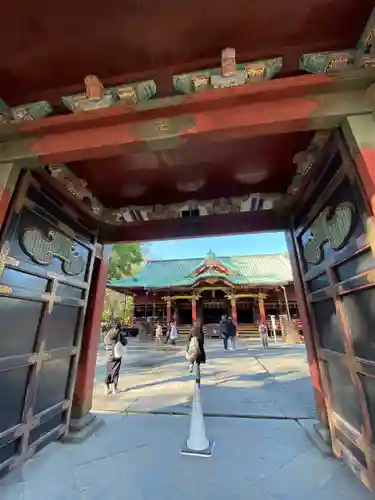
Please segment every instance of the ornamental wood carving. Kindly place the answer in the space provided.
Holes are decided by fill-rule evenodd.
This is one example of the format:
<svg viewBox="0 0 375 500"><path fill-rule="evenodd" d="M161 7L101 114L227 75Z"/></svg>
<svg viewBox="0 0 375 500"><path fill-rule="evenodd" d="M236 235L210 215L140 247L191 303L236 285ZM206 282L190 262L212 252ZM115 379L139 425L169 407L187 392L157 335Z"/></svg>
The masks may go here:
<svg viewBox="0 0 375 500"><path fill-rule="evenodd" d="M317 160L321 151L331 136L331 131L317 131L308 147L305 151L298 152L293 158L293 162L297 167L296 172L288 189L288 194L294 195L297 192L303 178L310 170Z"/></svg>
<svg viewBox="0 0 375 500"><path fill-rule="evenodd" d="M86 95L87 99L95 101L99 101L103 98L104 94L104 88L98 77L95 75L87 75L84 80L86 91Z"/></svg>
<svg viewBox="0 0 375 500"><path fill-rule="evenodd" d="M62 268L65 273L72 276L81 274L85 267L85 262L76 250L76 244L60 233L53 230L48 231L47 238L40 230L35 228L26 230L23 234L21 240L21 245L25 253L35 262L40 265L50 265L55 257L62 262Z"/></svg>
<svg viewBox="0 0 375 500"><path fill-rule="evenodd" d="M92 194L87 187L87 181L77 177L64 165L51 165L47 168L52 177L58 181L72 195L77 198L91 210L97 216L101 215L103 208L101 204Z"/></svg>
<svg viewBox="0 0 375 500"><path fill-rule="evenodd" d="M233 76L236 72L237 68L236 61L236 52L234 48L227 48L222 51L221 62L222 77L228 77Z"/></svg>
<svg viewBox="0 0 375 500"><path fill-rule="evenodd" d="M334 72L339 73L344 72L350 69L371 67L375 67L375 50L374 46L375 38L375 7L368 20L363 33L360 38L355 48L351 48L344 51L325 52L304 54L300 60L300 69L313 73L325 73Z"/></svg>
<svg viewBox="0 0 375 500"><path fill-rule="evenodd" d="M351 203L347 202L343 202L334 209L327 207L320 213L311 226L310 231L310 237L304 247L303 252L305 260L309 263L315 265L321 263L324 259L324 245L328 244L331 249L336 251L342 249L347 243L351 235L354 223L355 209Z"/></svg>
<svg viewBox="0 0 375 500"><path fill-rule="evenodd" d="M51 165L44 169L67 191L84 205L96 219L108 224L117 225L158 220L177 219L182 217L182 213L199 211L198 217L216 215L272 209L277 201L281 198L281 194L269 193L254 193L245 196L207 200L189 200L184 202L166 205L157 204L149 206L131 205L114 210L103 206L87 187L86 181L77 177L64 165Z"/></svg>
<svg viewBox="0 0 375 500"><path fill-rule="evenodd" d="M347 51L337 52L325 52L304 54L300 60L300 68L308 72L315 73L338 72L345 70L349 67L354 65L356 52L352 49Z"/></svg>
<svg viewBox="0 0 375 500"><path fill-rule="evenodd" d="M236 64L236 53L234 48L227 48L222 51L221 60L221 67L208 69L185 74L173 75L173 85L178 92L184 93L199 92L215 88L231 87L247 83L260 81L270 79L274 77L281 71L282 65L282 57L251 62Z"/></svg>
<svg viewBox="0 0 375 500"><path fill-rule="evenodd" d="M90 111L90 110L109 107L118 104L133 105L146 100L150 99L156 95L156 84L154 80L124 84L113 87L104 88L100 81L95 75L88 75L85 79L86 92L62 97L62 102L70 111L75 112Z"/></svg>
<svg viewBox="0 0 375 500"><path fill-rule="evenodd" d="M0 101L0 125L5 125L11 123L17 123L19 122L36 120L44 117L50 114L53 110L52 106L46 101L40 101L17 106L12 108L8 106L1 98Z"/></svg>
<svg viewBox="0 0 375 500"><path fill-rule="evenodd" d="M357 47L358 52L364 54L373 55L375 50L375 8L374 8L368 20L364 30L358 42Z"/></svg>

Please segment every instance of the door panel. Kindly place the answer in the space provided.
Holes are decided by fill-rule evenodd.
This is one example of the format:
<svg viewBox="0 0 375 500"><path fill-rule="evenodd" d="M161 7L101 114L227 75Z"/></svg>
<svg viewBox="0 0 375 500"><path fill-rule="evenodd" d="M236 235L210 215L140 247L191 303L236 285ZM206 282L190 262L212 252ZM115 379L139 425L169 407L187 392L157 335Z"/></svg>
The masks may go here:
<svg viewBox="0 0 375 500"><path fill-rule="evenodd" d="M13 203L5 228L2 232L0 259L0 321L2 327L0 333L0 397L2 404L0 415L0 472L17 465L34 453L37 449L67 432L69 423L74 385L92 269L96 238L79 221L78 217L73 220L64 206L56 202L29 174L22 181L22 186Z"/></svg>
<svg viewBox="0 0 375 500"><path fill-rule="evenodd" d="M315 302L311 304L311 307L315 323L318 343L323 349L327 349L339 353L345 353L345 340L339 316L336 310L336 306L334 301L331 297L327 299Z"/></svg>
<svg viewBox="0 0 375 500"><path fill-rule="evenodd" d="M0 424L0 433L4 432L8 429L15 427L20 423L22 416L23 406L26 390L29 372L29 366L22 366L4 371L0 371L0 387L1 401Z"/></svg>
<svg viewBox="0 0 375 500"><path fill-rule="evenodd" d="M316 171L325 182L315 185L315 190L310 190L310 196L295 214L293 224L294 240L305 289L322 378L334 451L336 455L344 459L367 486L375 488L374 469L375 455L372 446L374 441L375 403L375 260L368 244L365 230L370 211L353 163L341 137L338 133L332 143L333 151L327 164L315 165Z"/></svg>

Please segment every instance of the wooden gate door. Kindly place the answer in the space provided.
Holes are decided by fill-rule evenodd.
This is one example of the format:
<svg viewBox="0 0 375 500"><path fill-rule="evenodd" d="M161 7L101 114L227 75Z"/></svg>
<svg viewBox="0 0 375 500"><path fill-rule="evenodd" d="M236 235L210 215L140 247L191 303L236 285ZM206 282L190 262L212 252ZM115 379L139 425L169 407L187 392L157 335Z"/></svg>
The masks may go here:
<svg viewBox="0 0 375 500"><path fill-rule="evenodd" d="M296 249L310 315L328 413L334 453L345 460L367 486L374 488L375 387L375 261L366 238L366 225L370 212L355 166L351 159L341 136L338 132L331 143L329 154L306 178L301 186L304 196L294 217L293 230Z"/></svg>
<svg viewBox="0 0 375 500"><path fill-rule="evenodd" d="M42 446L66 433L68 428L86 305L94 257L95 236L82 226L69 210L45 192L35 179L26 174L21 182L4 230L1 235L0 270L0 444L0 471L4 471L20 463Z"/></svg>

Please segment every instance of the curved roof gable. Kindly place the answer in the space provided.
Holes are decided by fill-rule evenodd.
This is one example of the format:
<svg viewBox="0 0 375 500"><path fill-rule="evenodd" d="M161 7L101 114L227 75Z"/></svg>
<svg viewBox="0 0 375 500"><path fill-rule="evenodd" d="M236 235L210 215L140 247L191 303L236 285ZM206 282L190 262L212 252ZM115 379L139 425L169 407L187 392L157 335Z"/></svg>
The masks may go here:
<svg viewBox="0 0 375 500"><path fill-rule="evenodd" d="M273 254L269 255L254 255L230 257L222 257L208 260L213 266L204 265L206 259L191 259L154 261L148 262L139 274L133 278L118 280L112 280L109 284L110 288L145 289L143 288L162 289L194 285L198 279L217 277L226 280L234 285L279 285L293 281L290 263L287 257L281 254ZM221 272L222 267L228 272ZM217 261L221 268L215 266Z"/></svg>

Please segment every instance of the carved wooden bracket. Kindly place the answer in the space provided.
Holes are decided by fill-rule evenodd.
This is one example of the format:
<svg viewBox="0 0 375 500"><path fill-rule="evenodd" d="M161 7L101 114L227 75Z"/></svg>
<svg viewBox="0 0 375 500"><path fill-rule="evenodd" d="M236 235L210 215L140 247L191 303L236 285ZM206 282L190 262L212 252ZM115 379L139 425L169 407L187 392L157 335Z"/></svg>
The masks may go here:
<svg viewBox="0 0 375 500"><path fill-rule="evenodd" d="M221 62L221 73L223 77L228 77L232 76L236 73L237 69L236 60L236 50L233 48L227 48L222 51Z"/></svg>
<svg viewBox="0 0 375 500"><path fill-rule="evenodd" d="M270 79L277 75L281 70L282 66L282 57L277 58L238 64L236 62L236 52L234 48L226 48L222 51L221 58L221 67L204 70L186 74L174 75L173 82L175 89L180 92L185 93L198 92L215 88L227 87L231 87L246 83Z"/></svg>
<svg viewBox="0 0 375 500"><path fill-rule="evenodd" d="M63 104L72 112L88 111L94 109L109 107L118 103L122 103L128 105L132 105L142 101L148 100L156 95L156 84L154 80L125 84L113 87L105 88L102 84L97 76L93 75L88 75L84 80L86 92L68 96L62 97Z"/></svg>
<svg viewBox="0 0 375 500"><path fill-rule="evenodd" d="M30 103L18 106L11 108L0 98L0 125L4 125L12 123L19 123L17 122L36 120L44 117L52 113L53 109L51 105L46 101L39 101L34 103Z"/></svg>
<svg viewBox="0 0 375 500"><path fill-rule="evenodd" d="M331 136L331 131L327 130L328 131L317 131L314 136L308 147L305 151L298 152L293 158L293 162L297 167L296 172L288 189L288 194L294 195L297 192L303 178L310 170L318 158L320 152Z"/></svg>
<svg viewBox="0 0 375 500"><path fill-rule="evenodd" d="M315 73L343 72L351 68L356 69L371 67L375 67L375 49L374 45L375 39L375 7L368 20L364 30L357 44L356 48L343 51L325 52L304 54L300 60L300 68L308 72Z"/></svg>
<svg viewBox="0 0 375 500"><path fill-rule="evenodd" d="M88 100L99 101L104 98L104 88L98 77L95 75L87 75L84 80L86 91L86 96Z"/></svg>

